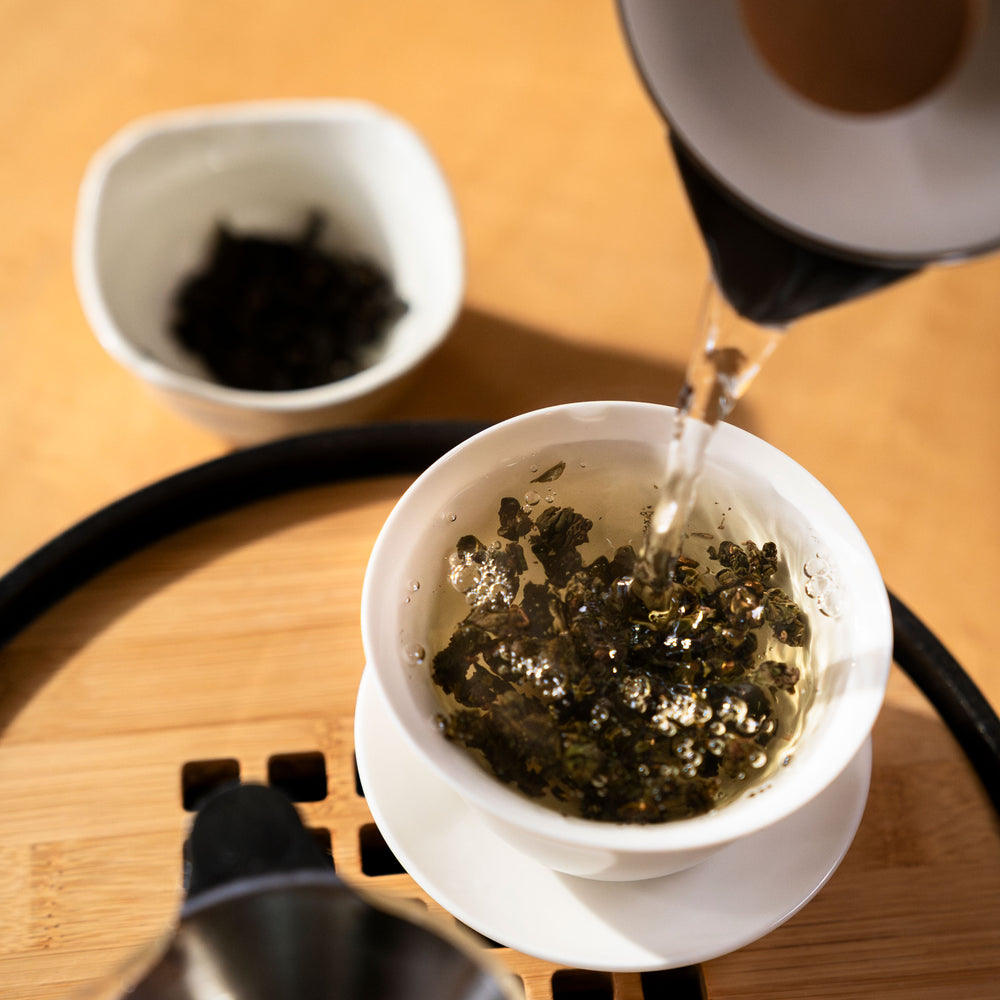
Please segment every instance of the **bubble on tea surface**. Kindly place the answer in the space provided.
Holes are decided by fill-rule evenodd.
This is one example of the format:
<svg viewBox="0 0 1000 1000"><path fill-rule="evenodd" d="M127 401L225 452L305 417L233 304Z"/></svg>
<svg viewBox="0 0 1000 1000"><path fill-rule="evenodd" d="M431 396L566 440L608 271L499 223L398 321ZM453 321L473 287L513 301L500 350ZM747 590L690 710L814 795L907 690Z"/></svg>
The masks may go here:
<svg viewBox="0 0 1000 1000"><path fill-rule="evenodd" d="M837 590L833 589L821 597L817 602L817 606L819 610L824 616L832 618L838 618L842 614L843 608L843 602L841 596Z"/></svg>
<svg viewBox="0 0 1000 1000"><path fill-rule="evenodd" d="M610 707L607 702L602 699L594 704L591 710L590 721L590 727L595 730L600 730L610 717Z"/></svg>
<svg viewBox="0 0 1000 1000"><path fill-rule="evenodd" d="M748 706L744 700L736 696L727 694L721 699L717 709L717 713L720 719L738 726L747 718Z"/></svg>
<svg viewBox="0 0 1000 1000"><path fill-rule="evenodd" d="M830 568L829 563L821 555L817 554L812 557L804 564L803 571L806 576L811 578L820 576L830 573Z"/></svg>
<svg viewBox="0 0 1000 1000"><path fill-rule="evenodd" d="M462 594L468 594L476 589L481 581L481 574L479 568L471 563L460 562L452 566L449 576L450 581L455 590Z"/></svg>
<svg viewBox="0 0 1000 1000"><path fill-rule="evenodd" d="M467 605L495 610L509 607L514 598L518 584L516 576L511 574L503 556L501 548L498 543L484 549L459 552L449 558L449 579L455 590L464 595Z"/></svg>
<svg viewBox="0 0 1000 1000"><path fill-rule="evenodd" d="M405 659L410 663L414 664L418 664L423 662L426 656L426 650L420 643L408 643L403 650Z"/></svg>
<svg viewBox="0 0 1000 1000"><path fill-rule="evenodd" d="M646 711L647 701L650 694L651 686L648 678L638 675L624 677L619 683L620 693L628 707L636 711L642 712Z"/></svg>
<svg viewBox="0 0 1000 1000"><path fill-rule="evenodd" d="M807 579L805 586L805 593L816 601L817 608L825 617L838 618L842 612L842 600L833 570L829 562L822 556L818 554L806 561L802 569Z"/></svg>

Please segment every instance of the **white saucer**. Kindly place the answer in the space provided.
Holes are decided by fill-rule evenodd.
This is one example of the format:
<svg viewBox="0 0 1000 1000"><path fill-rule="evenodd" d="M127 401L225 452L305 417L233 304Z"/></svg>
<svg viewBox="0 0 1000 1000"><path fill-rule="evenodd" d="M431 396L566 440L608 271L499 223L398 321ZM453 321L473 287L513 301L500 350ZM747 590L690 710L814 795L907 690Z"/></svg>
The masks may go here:
<svg viewBox="0 0 1000 1000"><path fill-rule="evenodd" d="M696 964L732 951L758 939L788 919L815 895L833 873L852 842L865 807L871 772L870 740L830 788L793 816L681 873L647 881L614 883L588 880L551 871L507 845L414 754L390 720L376 681L367 670L360 685L355 720L355 746L359 773L369 807L385 841L418 886L462 922L498 944L559 964L601 971L637 972Z"/></svg>

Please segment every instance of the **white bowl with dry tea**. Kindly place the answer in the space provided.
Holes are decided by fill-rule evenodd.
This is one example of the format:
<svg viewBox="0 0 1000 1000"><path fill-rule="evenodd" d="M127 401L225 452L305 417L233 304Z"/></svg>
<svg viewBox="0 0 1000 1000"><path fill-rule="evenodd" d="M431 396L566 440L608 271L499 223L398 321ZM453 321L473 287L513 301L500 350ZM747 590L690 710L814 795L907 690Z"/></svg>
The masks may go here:
<svg viewBox="0 0 1000 1000"><path fill-rule="evenodd" d="M369 103L342 100L255 102L175 111L144 118L123 128L94 155L80 186L74 240L74 269L79 296L90 324L106 351L182 415L235 442L246 443L366 419L379 409L447 335L460 307L465 277L460 223L446 181L426 144L405 121Z"/></svg>
<svg viewBox="0 0 1000 1000"><path fill-rule="evenodd" d="M864 750L881 706L891 661L892 631L887 594L873 556L848 514L815 477L766 443L730 425L719 425L709 445L681 558L662 593L635 586L634 569L661 483L676 410L627 401L569 404L529 413L487 429L450 451L416 480L391 513L373 548L362 592L362 631L367 663L390 717L420 758L507 842L552 870L589 878L622 881L660 876L688 868L792 815L824 792Z"/></svg>

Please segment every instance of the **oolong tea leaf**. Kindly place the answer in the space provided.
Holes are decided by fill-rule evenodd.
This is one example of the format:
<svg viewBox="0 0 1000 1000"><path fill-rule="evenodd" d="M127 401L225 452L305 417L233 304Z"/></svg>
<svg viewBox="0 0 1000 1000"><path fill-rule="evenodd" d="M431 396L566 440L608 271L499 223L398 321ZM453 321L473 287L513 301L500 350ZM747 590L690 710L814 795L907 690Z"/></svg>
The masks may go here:
<svg viewBox="0 0 1000 1000"><path fill-rule="evenodd" d="M631 584L637 556L630 545L586 563L580 549L588 542L594 523L571 507L547 506L538 513L507 496L499 502L497 535L508 545L463 535L452 557L452 582L459 580L471 608L432 661L432 677L450 708L438 718L444 736L472 751L498 779L565 812L589 818L626 823L652 823L699 815L742 789L769 761L769 746L779 735L801 680L799 667L764 655L770 637L791 647L805 643L808 629L802 610L772 581L780 565L776 544L723 542L709 551L710 567L683 556L676 560L664 601L647 608ZM522 541L538 563L532 571Z"/></svg>

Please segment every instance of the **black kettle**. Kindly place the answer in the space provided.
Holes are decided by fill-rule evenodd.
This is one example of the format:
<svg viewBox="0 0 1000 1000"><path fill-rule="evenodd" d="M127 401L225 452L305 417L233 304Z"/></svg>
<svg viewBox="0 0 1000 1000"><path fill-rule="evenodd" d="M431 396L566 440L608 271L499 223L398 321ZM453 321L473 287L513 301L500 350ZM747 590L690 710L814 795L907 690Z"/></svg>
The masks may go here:
<svg viewBox="0 0 1000 1000"><path fill-rule="evenodd" d="M711 259L713 278L738 315L761 326L782 328L810 314L869 293L936 262L957 261L1000 249L1000 176L995 169L1000 146L1000 17L976 15L968 4L955 28L952 67L919 96L877 112L831 107L794 87L775 67L759 33L763 23L777 24L784 53L821 44L826 61L843 63L855 85L863 72L849 51L837 54L837 41L859 36L853 19L885 21L880 36L882 66L903 70L915 57L909 37L919 21L899 3L803 4L792 19L774 3L744 0L739 3L701 4L678 0L616 0L621 24L631 57L650 98L669 129L674 158ZM939 4L937 17L952 17L952 5Z"/></svg>

